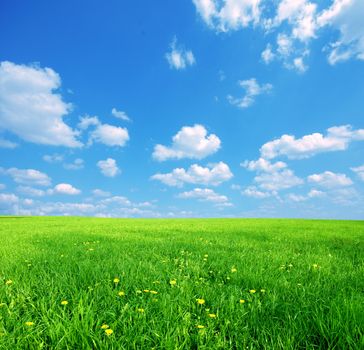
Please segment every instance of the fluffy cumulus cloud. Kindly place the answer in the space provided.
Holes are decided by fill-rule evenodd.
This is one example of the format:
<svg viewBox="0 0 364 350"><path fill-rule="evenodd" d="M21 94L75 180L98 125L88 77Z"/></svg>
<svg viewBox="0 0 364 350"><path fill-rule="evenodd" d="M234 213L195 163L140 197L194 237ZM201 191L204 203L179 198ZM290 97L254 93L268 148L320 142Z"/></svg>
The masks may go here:
<svg viewBox="0 0 364 350"><path fill-rule="evenodd" d="M263 191L259 189L255 186L249 186L242 191L241 190L241 194L245 196L250 197L261 199L270 197L277 194L275 193L277 192L271 192Z"/></svg>
<svg viewBox="0 0 364 350"><path fill-rule="evenodd" d="M64 157L63 155L55 153L56 154L46 155L45 155L42 157L45 162L50 163L59 163L63 161Z"/></svg>
<svg viewBox="0 0 364 350"><path fill-rule="evenodd" d="M263 158L268 159L272 159L279 156L285 156L291 159L307 158L315 155L319 153L334 151L345 150L349 147L350 142L364 140L364 129L359 129L355 130L349 125L345 125L341 126L328 128L326 136L320 133L309 134L297 139L292 135L283 135L278 139L268 142L261 147L260 151Z"/></svg>
<svg viewBox="0 0 364 350"><path fill-rule="evenodd" d="M207 135L207 131L204 126L197 124L191 127L185 125L172 139L172 144L170 147L158 144L154 147L153 158L159 161L164 161L170 159L180 159L184 158L197 159L202 159L218 151L220 147L221 143L220 139L214 134Z"/></svg>
<svg viewBox="0 0 364 350"><path fill-rule="evenodd" d="M255 102L255 98L260 95L268 93L272 90L273 86L268 83L262 84L260 85L255 78L252 78L247 80L243 80L238 82L239 86L243 88L245 92L244 96L239 98L232 97L231 95L228 96L228 100L231 104L235 105L240 108L246 108L250 106Z"/></svg>
<svg viewBox="0 0 364 350"><path fill-rule="evenodd" d="M184 46L178 45L176 36L174 38L171 43L169 52L167 52L165 56L168 62L171 69L182 70L186 68L195 64L196 63L195 58L191 50L187 50L182 47Z"/></svg>
<svg viewBox="0 0 364 350"><path fill-rule="evenodd" d="M19 169L14 167L8 169L0 168L0 174L9 175L16 183L21 184L30 185L49 186L51 183L51 178L46 174L34 169Z"/></svg>
<svg viewBox="0 0 364 350"><path fill-rule="evenodd" d="M323 6L322 2L306 0L281 0L274 2L266 0L192 0L198 13L209 28L219 32L238 30L250 26L255 27L276 39L266 45L261 55L263 60L267 64L275 60L281 61L285 67L303 72L308 68L305 59L310 54L310 43L319 37L323 31L328 29L332 31L331 37L335 38L332 42L326 43L325 50L328 54L328 62L332 65L352 58L364 60L364 28L361 21L364 16L364 7L361 0L333 0Z"/></svg>
<svg viewBox="0 0 364 350"><path fill-rule="evenodd" d="M109 158L105 159L107 160L100 160L97 164L97 165L101 171L102 174L108 177L114 177L120 173L121 171L118 167L116 162L115 159Z"/></svg>
<svg viewBox="0 0 364 350"><path fill-rule="evenodd" d="M364 163L363 165L356 167L352 167L351 170L356 173L359 178L363 181L364 181Z"/></svg>
<svg viewBox="0 0 364 350"><path fill-rule="evenodd" d="M127 114L125 113L127 112L117 110L116 108L112 108L111 114L115 117L121 120L130 122L131 120Z"/></svg>
<svg viewBox="0 0 364 350"><path fill-rule="evenodd" d="M336 173L334 173L330 171L325 171L325 172L318 174L313 174L307 177L308 182L322 187L330 189L334 188L343 187L349 186L353 184L352 180L344 174Z"/></svg>
<svg viewBox="0 0 364 350"><path fill-rule="evenodd" d="M59 183L61 184L57 184L54 188L47 191L49 195L50 194L54 194L71 195L77 195L81 193L81 191L70 184L64 183Z"/></svg>
<svg viewBox="0 0 364 350"><path fill-rule="evenodd" d="M228 166L228 165L223 162L218 162L220 163L208 165L207 167L203 167L196 164L191 165L186 171L184 168L178 168L174 169L171 173L161 174L160 173L156 174L151 177L154 180L158 180L165 184L169 186L174 186L181 187L185 183L194 184L213 185L215 186L220 184L225 181L227 181L232 178L233 175Z"/></svg>
<svg viewBox="0 0 364 350"><path fill-rule="evenodd" d="M240 165L251 171L258 171L271 173L283 169L287 167L287 164L281 161L275 162L276 163L271 163L270 161L263 158L259 158L258 160L254 161L245 161Z"/></svg>
<svg viewBox="0 0 364 350"><path fill-rule="evenodd" d="M261 0L225 0L221 1L213 0L193 0L194 3L198 12L206 23L212 28L216 30L225 32L231 30L235 30L249 26L250 24L255 25L259 23L261 11L260 6Z"/></svg>
<svg viewBox="0 0 364 350"><path fill-rule="evenodd" d="M104 144L108 146L114 146L123 147L129 139L129 134L127 128L119 127L107 124L104 124L99 121L98 117L94 116L85 116L80 119L78 126L81 130L86 130L91 127L94 129L90 131L89 135L88 146L95 142Z"/></svg>
<svg viewBox="0 0 364 350"><path fill-rule="evenodd" d="M19 65L6 61L0 63L0 120L1 128L14 134L26 141L46 145L72 147L78 147L82 146L81 142L77 140L78 133L65 123L62 118L71 111L71 105L63 101L62 97L57 91L61 85L61 80L58 74L50 68L44 68L34 65Z"/></svg>
<svg viewBox="0 0 364 350"><path fill-rule="evenodd" d="M297 177L292 170L288 169L284 169L283 171L279 171L270 173L262 173L255 176L254 180L258 185L262 189L270 191L277 191L294 187L302 184L305 182L301 178Z"/></svg>
<svg viewBox="0 0 364 350"><path fill-rule="evenodd" d="M206 188L202 189L200 188L196 188L190 191L184 192L183 192L178 195L179 198L186 199L197 199L201 201L211 202L215 204L217 206L232 206L232 205L229 201L228 197L224 195L217 194L214 190Z"/></svg>

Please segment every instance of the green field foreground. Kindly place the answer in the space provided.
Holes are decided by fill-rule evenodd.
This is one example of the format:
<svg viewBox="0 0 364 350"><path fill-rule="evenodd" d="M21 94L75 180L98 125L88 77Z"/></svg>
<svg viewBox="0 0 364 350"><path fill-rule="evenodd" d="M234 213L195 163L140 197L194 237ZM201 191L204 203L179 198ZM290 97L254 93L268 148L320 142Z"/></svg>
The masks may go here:
<svg viewBox="0 0 364 350"><path fill-rule="evenodd" d="M259 219L106 219L68 217L0 217L0 349L264 349L364 349L364 221L334 221Z"/></svg>

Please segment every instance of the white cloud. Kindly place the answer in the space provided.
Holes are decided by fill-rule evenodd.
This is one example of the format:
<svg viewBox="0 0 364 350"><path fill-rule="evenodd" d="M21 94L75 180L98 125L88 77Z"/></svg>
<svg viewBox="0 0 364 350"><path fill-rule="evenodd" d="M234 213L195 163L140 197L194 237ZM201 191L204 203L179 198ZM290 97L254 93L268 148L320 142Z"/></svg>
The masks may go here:
<svg viewBox="0 0 364 350"><path fill-rule="evenodd" d="M158 144L154 147L153 158L159 161L164 161L170 159L180 159L184 158L197 159L201 159L216 152L220 148L221 140L214 134L207 135L207 130L201 125L196 124L192 127L184 126L172 139L172 145L169 147Z"/></svg>
<svg viewBox="0 0 364 350"><path fill-rule="evenodd" d="M333 65L339 62L342 62L352 58L364 60L364 28L363 24L364 12L364 8L362 0L334 0L331 6L320 13L317 19L319 27L330 26L335 30L339 31L340 35L336 41L329 44L327 48L329 52L328 59L329 63Z"/></svg>
<svg viewBox="0 0 364 350"><path fill-rule="evenodd" d="M198 13L210 29L224 32L242 29L249 26L258 27L266 33L276 33L276 48L269 43L261 55L264 62L268 64L275 59L282 61L284 66L289 69L294 69L300 72L306 71L308 67L303 58L309 54L309 46L313 39L317 39L323 32L323 28L329 28L336 37L334 41L326 45L326 51L329 51L328 60L331 65L353 58L364 61L364 27L361 22L364 17L364 7L361 0L334 0L326 6L317 0L313 1L305 0L279 0L274 2L265 0L192 0Z"/></svg>
<svg viewBox="0 0 364 350"><path fill-rule="evenodd" d="M274 51L273 53L271 44L267 44L266 48L265 49L261 54L262 60L263 58L264 63L268 64L274 60L275 56Z"/></svg>
<svg viewBox="0 0 364 350"><path fill-rule="evenodd" d="M92 192L94 196L101 197L107 197L111 196L111 193L106 191L104 191L100 189L94 189Z"/></svg>
<svg viewBox="0 0 364 350"><path fill-rule="evenodd" d="M103 204L108 204L106 205L112 204L116 204L122 206L130 206L132 205L131 201L127 198L123 196L114 196L109 198L101 200L102 205Z"/></svg>
<svg viewBox="0 0 364 350"><path fill-rule="evenodd" d="M19 65L6 61L0 63L0 122L2 129L10 131L25 140L33 143L57 146L76 147L82 146L81 142L77 140L78 133L65 124L63 118L71 111L71 105L64 102L61 95L55 91L60 87L61 83L59 75L53 70L49 68L43 68L33 65Z"/></svg>
<svg viewBox="0 0 364 350"><path fill-rule="evenodd" d="M84 168L84 160L80 158L76 158L72 163L66 163L62 166L66 169L69 170L79 170Z"/></svg>
<svg viewBox="0 0 364 350"><path fill-rule="evenodd" d="M241 166L246 168L251 171L256 171L267 172L271 173L283 169L287 167L287 164L283 162L279 161L275 163L271 163L270 161L263 158L259 158L258 160L254 161L244 161L241 165Z"/></svg>
<svg viewBox="0 0 364 350"><path fill-rule="evenodd" d="M242 191L241 194L245 196L250 197L261 199L271 197L271 196L276 194L277 193L268 192L259 190L256 186L249 186Z"/></svg>
<svg viewBox="0 0 364 350"><path fill-rule="evenodd" d="M212 185L216 186L232 178L233 176L227 164L220 162L216 164L207 165L207 167L203 167L196 164L191 165L187 171L183 168L178 168L174 169L171 173L161 174L160 173L156 174L151 177L154 180L158 180L169 186L176 186L181 187L185 183L195 184Z"/></svg>
<svg viewBox="0 0 364 350"><path fill-rule="evenodd" d="M277 191L294 187L303 184L304 182L300 177L295 176L293 171L289 169L284 169L284 170L271 173L262 173L256 176L255 176L254 180L259 186L262 189L270 191Z"/></svg>
<svg viewBox="0 0 364 350"><path fill-rule="evenodd" d="M268 83L260 85L254 77L250 79L237 82L245 91L245 95L240 98L235 98L229 95L228 100L231 104L235 105L241 108L246 108L250 106L255 102L255 98L260 95L268 93L272 90L273 86Z"/></svg>
<svg viewBox="0 0 364 350"><path fill-rule="evenodd" d="M47 190L48 194L56 194L73 195L77 195L81 193L81 191L70 184L64 183L60 183L55 186L54 189Z"/></svg>
<svg viewBox="0 0 364 350"><path fill-rule="evenodd" d="M351 168L351 170L357 174L360 179L364 181L364 165L356 167L354 167Z"/></svg>
<svg viewBox="0 0 364 350"><path fill-rule="evenodd" d="M261 147L260 151L263 158L268 159L272 159L279 156L286 156L291 159L298 159L311 157L319 153L342 150L346 150L350 142L358 140L364 140L364 129L353 130L350 125L346 125L327 129L327 135L325 136L320 133L315 133L301 137L303 138L296 139L295 136L289 135L283 135L278 139L268 142Z"/></svg>
<svg viewBox="0 0 364 350"><path fill-rule="evenodd" d="M169 64L170 68L178 70L184 69L195 64L196 62L193 54L191 50L186 50L182 47L178 45L177 44L177 39L175 36L170 46L171 50L171 51L165 54L166 58Z"/></svg>
<svg viewBox="0 0 364 350"><path fill-rule="evenodd" d="M108 177L114 177L121 172L117 165L116 161L115 160L111 158L107 158L106 160L100 160L97 164L97 165L100 169L103 175L107 176Z"/></svg>
<svg viewBox="0 0 364 350"><path fill-rule="evenodd" d="M17 147L18 145L17 143L1 138L0 139L0 148L13 149Z"/></svg>
<svg viewBox="0 0 364 350"><path fill-rule="evenodd" d="M193 0L197 10L206 24L218 31L224 31L235 30L249 26L251 24L256 25L259 23L261 11L260 6L261 0L225 0L221 1L211 0Z"/></svg>
<svg viewBox="0 0 364 350"><path fill-rule="evenodd" d="M86 130L91 127L95 127L89 134L88 146L95 142L101 143L109 146L116 146L123 147L129 139L128 129L107 124L102 124L99 120L97 116L89 117L91 116L85 116L80 118L78 126L81 130Z"/></svg>
<svg viewBox="0 0 364 350"><path fill-rule="evenodd" d="M127 112L122 111L118 111L116 108L112 108L111 114L115 117L124 121L126 121L130 122L131 120L126 113Z"/></svg>
<svg viewBox="0 0 364 350"><path fill-rule="evenodd" d="M2 173L11 176L13 180L17 183L22 184L36 185L43 186L48 186L52 183L50 177L46 174L34 169L24 169L12 168L6 169L0 168L0 173Z"/></svg>
<svg viewBox="0 0 364 350"><path fill-rule="evenodd" d="M307 200L307 197L303 196L304 195L299 195L291 193L287 195L287 199L291 200L289 201L298 202L302 202Z"/></svg>
<svg viewBox="0 0 364 350"><path fill-rule="evenodd" d="M56 154L49 155L45 155L43 156L43 160L49 163L59 163L63 161L64 157L63 155L58 154L54 153Z"/></svg>
<svg viewBox="0 0 364 350"><path fill-rule="evenodd" d="M196 188L191 191L180 193L177 198L188 199L197 199L201 201L204 201L211 202L218 206L230 206L233 204L229 203L229 200L227 196L218 194L211 189L205 188L206 189Z"/></svg>
<svg viewBox="0 0 364 350"><path fill-rule="evenodd" d="M87 115L83 117L80 117L80 122L76 126L82 130L85 130L89 128L91 126L97 126L101 124L97 116L91 116Z"/></svg>
<svg viewBox="0 0 364 350"><path fill-rule="evenodd" d="M41 197L45 195L47 193L43 190L39 189L28 186L19 186L15 189L19 192L25 195L33 197Z"/></svg>
<svg viewBox="0 0 364 350"><path fill-rule="evenodd" d="M319 190L313 189L311 189L308 194L307 196L310 198L319 198L325 196L325 192Z"/></svg>
<svg viewBox="0 0 364 350"><path fill-rule="evenodd" d="M8 205L9 204L16 203L20 200L19 199L16 195L12 194L0 193L0 204L4 204Z"/></svg>
<svg viewBox="0 0 364 350"><path fill-rule="evenodd" d="M128 131L126 128L118 127L106 124L102 124L97 126L95 130L90 134L89 142L92 143L93 141L97 142L102 143L108 146L116 146L123 147L129 139Z"/></svg>
<svg viewBox="0 0 364 350"><path fill-rule="evenodd" d="M316 184L316 185L331 189L332 188L342 187L349 186L353 184L352 180L345 175L346 174L334 173L330 171L325 171L325 172L318 174L313 174L307 177L308 181L308 182Z"/></svg>

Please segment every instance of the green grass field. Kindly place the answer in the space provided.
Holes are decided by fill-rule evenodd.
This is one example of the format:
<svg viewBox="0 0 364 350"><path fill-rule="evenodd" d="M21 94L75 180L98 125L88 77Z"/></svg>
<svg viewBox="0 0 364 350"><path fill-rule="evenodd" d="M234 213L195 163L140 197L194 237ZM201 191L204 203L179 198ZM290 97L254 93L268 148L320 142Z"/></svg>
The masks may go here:
<svg viewBox="0 0 364 350"><path fill-rule="evenodd" d="M281 349L364 349L364 221L269 220L257 219L191 219L183 220L63 218L50 217L2 218L0 220L0 349Z"/></svg>

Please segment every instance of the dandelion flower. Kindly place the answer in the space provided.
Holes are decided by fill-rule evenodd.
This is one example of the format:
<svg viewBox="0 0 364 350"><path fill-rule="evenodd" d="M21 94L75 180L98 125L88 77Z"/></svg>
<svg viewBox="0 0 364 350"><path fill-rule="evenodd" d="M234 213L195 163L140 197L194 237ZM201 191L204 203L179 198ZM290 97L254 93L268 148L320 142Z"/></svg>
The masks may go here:
<svg viewBox="0 0 364 350"><path fill-rule="evenodd" d="M99 328L104 329L108 329L109 327L109 325L105 324L104 324Z"/></svg>
<svg viewBox="0 0 364 350"><path fill-rule="evenodd" d="M105 332L106 335L109 336L112 334L113 334L113 330L111 329L106 329Z"/></svg>
<svg viewBox="0 0 364 350"><path fill-rule="evenodd" d="M117 284L120 282L120 279L118 278L114 278L113 281L116 285Z"/></svg>
<svg viewBox="0 0 364 350"><path fill-rule="evenodd" d="M154 294L158 294L158 292L153 290L150 290L150 293L156 295Z"/></svg>
<svg viewBox="0 0 364 350"><path fill-rule="evenodd" d="M202 325L197 325L197 328L199 329L203 329L206 327Z"/></svg>
<svg viewBox="0 0 364 350"><path fill-rule="evenodd" d="M319 265L318 264L314 264L311 266L315 269L319 268Z"/></svg>
<svg viewBox="0 0 364 350"><path fill-rule="evenodd" d="M261 293L265 293L267 291L265 289L261 289L260 291Z"/></svg>
<svg viewBox="0 0 364 350"><path fill-rule="evenodd" d="M240 299L239 302L241 304L245 303L245 300L244 299Z"/></svg>
<svg viewBox="0 0 364 350"><path fill-rule="evenodd" d="M150 291L147 289L144 290L145 293L149 293Z"/></svg>
<svg viewBox="0 0 364 350"><path fill-rule="evenodd" d="M8 280L4 283L7 285L10 285L14 282L12 280Z"/></svg>
<svg viewBox="0 0 364 350"><path fill-rule="evenodd" d="M216 314L210 313L207 315L211 318L216 318Z"/></svg>
<svg viewBox="0 0 364 350"><path fill-rule="evenodd" d="M125 292L124 291L120 291L119 290L118 295L122 297L123 296L125 296Z"/></svg>
<svg viewBox="0 0 364 350"><path fill-rule="evenodd" d="M196 299L196 302L200 305L201 305L205 304L205 300L203 299Z"/></svg>
<svg viewBox="0 0 364 350"><path fill-rule="evenodd" d="M253 294L256 293L256 290L252 289L248 291L250 292L249 293Z"/></svg>
<svg viewBox="0 0 364 350"><path fill-rule="evenodd" d="M61 305L65 305L64 306L68 304L68 301L66 300L62 300L61 303Z"/></svg>
<svg viewBox="0 0 364 350"><path fill-rule="evenodd" d="M138 308L137 310L139 313L143 313L146 311L142 308Z"/></svg>
<svg viewBox="0 0 364 350"><path fill-rule="evenodd" d="M169 284L170 282L170 286L171 284L172 286L177 284L177 281L175 279L171 279L173 280L170 280Z"/></svg>
<svg viewBox="0 0 364 350"><path fill-rule="evenodd" d="M141 290L137 290L136 292L137 294L141 294L143 292Z"/></svg>
<svg viewBox="0 0 364 350"><path fill-rule="evenodd" d="M34 324L34 322L28 321L24 323L26 324L25 325L29 327L33 326Z"/></svg>
<svg viewBox="0 0 364 350"><path fill-rule="evenodd" d="M208 258L208 254L206 254L205 253L204 258Z"/></svg>
<svg viewBox="0 0 364 350"><path fill-rule="evenodd" d="M237 271L237 270L234 266L231 270L232 273L236 273Z"/></svg>

